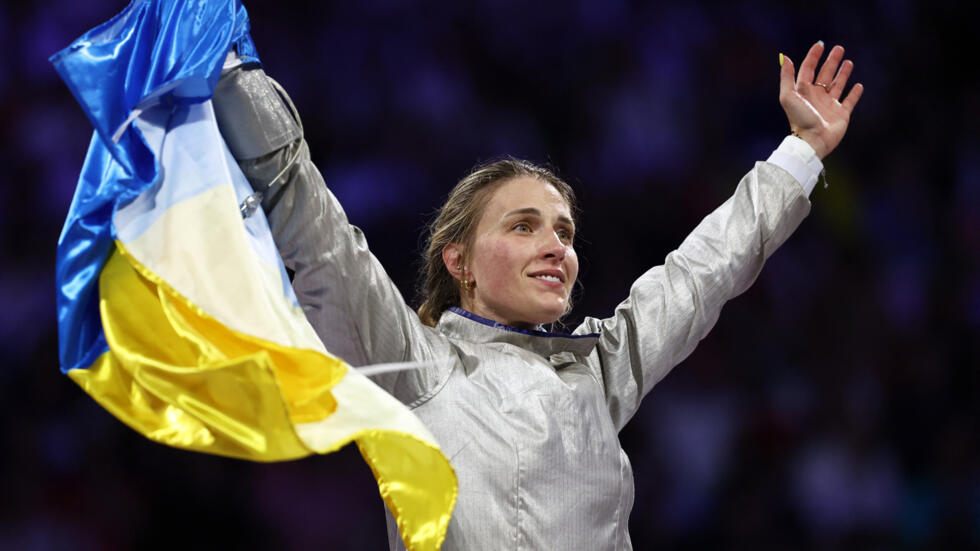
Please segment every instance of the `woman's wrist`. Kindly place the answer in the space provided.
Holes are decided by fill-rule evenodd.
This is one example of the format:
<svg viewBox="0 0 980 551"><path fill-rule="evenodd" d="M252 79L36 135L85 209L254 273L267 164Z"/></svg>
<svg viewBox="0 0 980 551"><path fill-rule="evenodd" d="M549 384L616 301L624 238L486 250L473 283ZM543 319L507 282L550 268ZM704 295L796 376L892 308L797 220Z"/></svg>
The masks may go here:
<svg viewBox="0 0 980 551"><path fill-rule="evenodd" d="M816 132L800 131L795 129L791 131L793 135L807 142L807 144L811 146L819 159L823 160L829 153L830 149L823 139Z"/></svg>

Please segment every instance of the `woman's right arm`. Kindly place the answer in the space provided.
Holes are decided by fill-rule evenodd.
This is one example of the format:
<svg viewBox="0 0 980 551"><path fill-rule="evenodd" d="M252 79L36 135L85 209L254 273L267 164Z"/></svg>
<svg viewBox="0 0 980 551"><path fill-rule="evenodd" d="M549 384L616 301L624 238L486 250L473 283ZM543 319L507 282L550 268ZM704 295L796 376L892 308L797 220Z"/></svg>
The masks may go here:
<svg viewBox="0 0 980 551"><path fill-rule="evenodd" d="M423 325L369 249L362 231L350 224L338 200L328 189L312 161L300 126L262 69L245 67L232 70L223 75L215 92L214 101L219 127L239 165L255 189L262 189L281 172L286 170L263 197L262 204L284 263L294 273L293 286L301 306L327 350L355 366L368 364L430 359L448 355L448 345L434 330ZM437 368L393 373L376 377L375 381L403 401L410 404L438 385L445 375Z"/></svg>

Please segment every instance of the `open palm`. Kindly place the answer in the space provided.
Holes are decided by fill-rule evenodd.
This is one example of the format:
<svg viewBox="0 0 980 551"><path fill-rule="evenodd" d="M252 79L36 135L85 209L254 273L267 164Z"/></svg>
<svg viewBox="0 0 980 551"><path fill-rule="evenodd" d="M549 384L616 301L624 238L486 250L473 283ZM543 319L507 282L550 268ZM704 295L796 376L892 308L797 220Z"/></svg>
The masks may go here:
<svg viewBox="0 0 980 551"><path fill-rule="evenodd" d="M840 142L846 132L852 111L863 93L862 83L855 84L843 101L839 101L854 66L850 60L843 60L844 48L838 45L832 48L827 58L816 74L816 68L824 49L823 43L819 42L812 46L800 66L799 73L795 75L793 62L786 56L781 69L779 100L787 116L792 132L809 143L821 159L831 152Z"/></svg>

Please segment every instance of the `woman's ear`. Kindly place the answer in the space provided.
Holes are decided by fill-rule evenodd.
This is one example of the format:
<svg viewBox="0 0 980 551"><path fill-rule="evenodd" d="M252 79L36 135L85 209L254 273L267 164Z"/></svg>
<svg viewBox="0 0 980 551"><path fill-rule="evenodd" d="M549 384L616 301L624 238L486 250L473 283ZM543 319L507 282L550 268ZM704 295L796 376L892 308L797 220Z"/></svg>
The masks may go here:
<svg viewBox="0 0 980 551"><path fill-rule="evenodd" d="M442 249L442 259L447 270L456 280L462 280L464 275L463 256L463 249L461 244L457 243L450 243Z"/></svg>

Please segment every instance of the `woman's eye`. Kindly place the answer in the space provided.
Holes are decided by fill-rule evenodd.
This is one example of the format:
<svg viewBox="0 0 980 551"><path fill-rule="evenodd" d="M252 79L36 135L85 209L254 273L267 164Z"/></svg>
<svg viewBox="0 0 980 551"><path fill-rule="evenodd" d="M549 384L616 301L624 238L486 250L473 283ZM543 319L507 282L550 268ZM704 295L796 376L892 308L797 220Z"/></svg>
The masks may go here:
<svg viewBox="0 0 980 551"><path fill-rule="evenodd" d="M560 230L557 232L560 239L564 240L571 241L573 236L571 231L567 230Z"/></svg>
<svg viewBox="0 0 980 551"><path fill-rule="evenodd" d="M524 232L531 232L531 226L525 223L520 223L516 225L515 225L514 229L517 231Z"/></svg>

